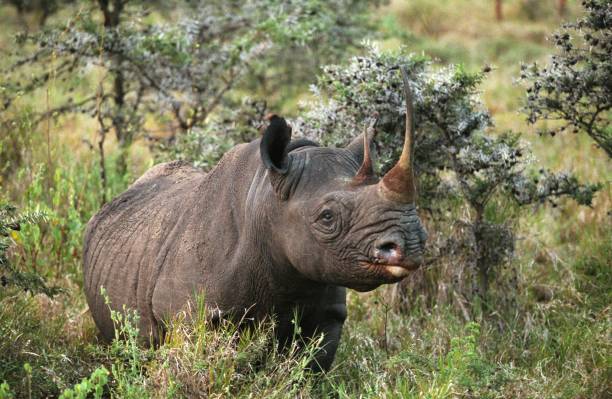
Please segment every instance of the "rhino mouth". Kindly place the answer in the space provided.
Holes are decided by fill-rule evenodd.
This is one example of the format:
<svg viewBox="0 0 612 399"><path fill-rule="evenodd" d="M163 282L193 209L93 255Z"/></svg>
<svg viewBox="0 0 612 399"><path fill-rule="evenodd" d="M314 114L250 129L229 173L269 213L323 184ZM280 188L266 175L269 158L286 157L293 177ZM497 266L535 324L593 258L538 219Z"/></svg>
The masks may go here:
<svg viewBox="0 0 612 399"><path fill-rule="evenodd" d="M406 277L410 272L411 270L405 268L400 266L390 265L384 265L384 271L388 273L395 277L402 278Z"/></svg>
<svg viewBox="0 0 612 399"><path fill-rule="evenodd" d="M372 262L363 262L362 266L378 275L380 275L392 280L398 281L406 277L419 268L421 262L413 262L401 264L387 264Z"/></svg>

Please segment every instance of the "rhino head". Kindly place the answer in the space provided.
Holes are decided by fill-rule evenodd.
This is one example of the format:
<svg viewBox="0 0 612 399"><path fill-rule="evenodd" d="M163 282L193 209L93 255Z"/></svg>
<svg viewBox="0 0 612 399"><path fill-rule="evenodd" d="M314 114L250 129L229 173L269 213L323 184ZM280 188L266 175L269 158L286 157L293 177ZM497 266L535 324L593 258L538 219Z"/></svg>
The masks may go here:
<svg viewBox="0 0 612 399"><path fill-rule="evenodd" d="M406 100L406 130L402 154L396 165L380 179L375 175L370 154L370 138L367 132L360 136L345 148L326 148L309 145L291 149L291 129L282 118L273 115L260 143L260 154L274 192L280 203L276 210L275 242L281 243L282 255L301 274L311 280L347 287L361 291L368 291L382 284L398 282L422 264L424 244L427 236L416 210L416 192L413 161L414 128L412 99L405 71L402 70Z"/></svg>

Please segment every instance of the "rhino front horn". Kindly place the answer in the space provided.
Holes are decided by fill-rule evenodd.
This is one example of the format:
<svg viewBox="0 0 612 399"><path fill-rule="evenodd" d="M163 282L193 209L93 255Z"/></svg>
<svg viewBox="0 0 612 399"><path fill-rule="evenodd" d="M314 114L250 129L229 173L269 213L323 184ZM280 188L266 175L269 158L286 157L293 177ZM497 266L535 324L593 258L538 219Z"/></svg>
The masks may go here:
<svg viewBox="0 0 612 399"><path fill-rule="evenodd" d="M414 203L416 199L416 190L413 161L414 155L414 118L413 99L408 80L408 74L404 66L400 67L406 104L406 121L405 136L403 148L399 161L395 164L393 168L387 172L379 184L384 197L397 202L406 203Z"/></svg>

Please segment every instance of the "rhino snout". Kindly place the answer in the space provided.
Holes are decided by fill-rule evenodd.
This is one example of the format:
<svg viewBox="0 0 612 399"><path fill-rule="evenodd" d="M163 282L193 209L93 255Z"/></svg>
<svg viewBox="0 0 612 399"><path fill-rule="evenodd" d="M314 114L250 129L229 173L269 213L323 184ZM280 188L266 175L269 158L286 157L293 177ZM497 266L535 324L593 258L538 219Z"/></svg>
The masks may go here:
<svg viewBox="0 0 612 399"><path fill-rule="evenodd" d="M396 233L379 238L375 243L373 256L376 263L392 266L398 266L410 270L417 269L423 262L423 240L421 235L415 235L406 240L402 235Z"/></svg>

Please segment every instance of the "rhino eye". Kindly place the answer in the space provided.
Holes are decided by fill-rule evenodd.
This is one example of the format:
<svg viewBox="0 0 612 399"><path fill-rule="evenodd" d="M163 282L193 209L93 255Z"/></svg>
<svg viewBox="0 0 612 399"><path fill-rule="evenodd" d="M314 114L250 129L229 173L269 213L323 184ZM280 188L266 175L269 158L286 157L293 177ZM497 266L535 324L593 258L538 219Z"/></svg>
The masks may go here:
<svg viewBox="0 0 612 399"><path fill-rule="evenodd" d="M319 239L326 242L336 240L339 235L343 233L346 223L345 221L349 211L346 201L339 200L337 194L324 199L322 203L318 207L314 209L310 217L310 222L314 232Z"/></svg>
<svg viewBox="0 0 612 399"><path fill-rule="evenodd" d="M334 213L331 210L327 209L321 212L319 216L318 221L322 224L327 226L331 225L334 221L335 217Z"/></svg>
<svg viewBox="0 0 612 399"><path fill-rule="evenodd" d="M332 240L336 238L340 234L342 230L342 226L341 219L337 213L333 209L326 208L318 213L314 226L315 230L322 234L321 238L325 240Z"/></svg>

